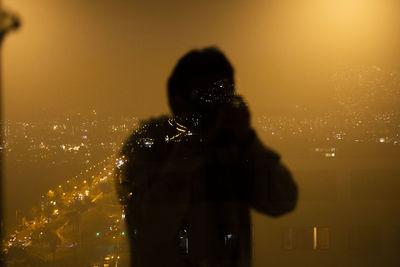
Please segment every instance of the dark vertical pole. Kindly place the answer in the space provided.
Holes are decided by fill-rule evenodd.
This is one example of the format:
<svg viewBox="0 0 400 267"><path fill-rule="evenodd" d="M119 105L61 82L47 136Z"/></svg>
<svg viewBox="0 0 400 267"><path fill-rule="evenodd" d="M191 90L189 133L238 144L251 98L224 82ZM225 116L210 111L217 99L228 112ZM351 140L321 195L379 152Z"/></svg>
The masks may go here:
<svg viewBox="0 0 400 267"><path fill-rule="evenodd" d="M2 30L0 37L0 145L3 149L3 134L4 134L3 127L3 112L2 114L3 108L3 101L2 78L2 45L4 34ZM0 151L0 246L2 246L3 240L3 229L4 225L3 208L3 157L3 150L2 148ZM3 255L4 254L0 255L0 267L4 266L4 259ZM2 15L2 13L2 0L0 0L0 11ZM2 16L2 20L3 20L3 16Z"/></svg>
<svg viewBox="0 0 400 267"><path fill-rule="evenodd" d="M2 46L4 38L8 31L18 28L20 24L18 18L12 15L5 13L2 8L2 4L0 0L0 248L2 245L4 230L4 215L3 204L4 206L3 197L3 168L4 164L3 159L3 133L4 135L3 126L3 118L2 113L3 107L2 102L3 104L2 77ZM5 266L4 259L2 254L0 254L0 267Z"/></svg>

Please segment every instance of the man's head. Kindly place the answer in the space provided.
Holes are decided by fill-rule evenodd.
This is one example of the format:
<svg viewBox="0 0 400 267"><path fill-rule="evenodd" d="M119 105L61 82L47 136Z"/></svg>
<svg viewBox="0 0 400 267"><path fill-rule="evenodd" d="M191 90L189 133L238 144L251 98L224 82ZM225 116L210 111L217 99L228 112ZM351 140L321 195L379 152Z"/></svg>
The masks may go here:
<svg viewBox="0 0 400 267"><path fill-rule="evenodd" d="M223 53L215 47L209 47L199 50L194 50L190 51L179 60L172 73L168 81L168 96L171 109L174 115L181 115L193 113L198 113L202 115L205 113L212 113L216 108L220 104L227 101L234 93L234 71L232 66Z"/></svg>

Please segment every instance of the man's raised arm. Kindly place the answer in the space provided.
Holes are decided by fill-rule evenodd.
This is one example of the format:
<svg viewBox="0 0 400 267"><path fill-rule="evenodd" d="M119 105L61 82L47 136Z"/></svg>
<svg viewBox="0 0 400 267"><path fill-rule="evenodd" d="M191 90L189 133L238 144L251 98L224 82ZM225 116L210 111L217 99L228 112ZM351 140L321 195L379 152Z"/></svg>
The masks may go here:
<svg viewBox="0 0 400 267"><path fill-rule="evenodd" d="M251 175L252 187L253 187L252 192L251 203L253 208L258 211L273 216L279 216L291 211L295 208L297 201L298 193L297 186L294 181L290 172L287 168L281 161L279 155L271 150L265 147L255 134L253 141L249 146L250 157L252 161Z"/></svg>

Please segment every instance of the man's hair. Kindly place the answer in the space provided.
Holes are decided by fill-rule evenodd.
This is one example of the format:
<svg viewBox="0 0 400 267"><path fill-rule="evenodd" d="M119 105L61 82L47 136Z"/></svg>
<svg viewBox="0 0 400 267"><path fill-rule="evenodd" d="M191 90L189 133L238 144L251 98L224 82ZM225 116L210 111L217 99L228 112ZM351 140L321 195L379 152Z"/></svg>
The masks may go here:
<svg viewBox="0 0 400 267"><path fill-rule="evenodd" d="M203 86L207 86L210 81L215 82L220 79L227 79L233 87L234 81L234 69L224 54L216 47L207 47L203 49L194 49L185 54L177 63L169 78L167 87L168 89L168 97L180 96L185 98L189 97L192 92L194 83L199 89Z"/></svg>

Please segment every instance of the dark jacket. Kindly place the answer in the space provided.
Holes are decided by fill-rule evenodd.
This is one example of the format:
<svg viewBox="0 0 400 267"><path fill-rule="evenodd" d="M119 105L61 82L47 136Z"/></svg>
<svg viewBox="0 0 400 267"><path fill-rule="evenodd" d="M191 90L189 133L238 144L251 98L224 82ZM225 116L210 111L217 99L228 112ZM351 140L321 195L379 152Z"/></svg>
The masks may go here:
<svg viewBox="0 0 400 267"><path fill-rule="evenodd" d="M234 145L214 143L207 143L202 136L191 132L183 125L167 117L161 117L146 122L128 138L123 147L117 170L117 187L121 201L125 206L125 210L132 254L132 266L138 267L181 266L234 266L247 267L251 265L252 230L250 216L251 208L271 216L279 216L294 209L297 199L297 188L287 168L281 163L279 155L264 146L253 131L246 144Z"/></svg>

